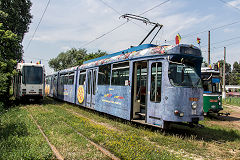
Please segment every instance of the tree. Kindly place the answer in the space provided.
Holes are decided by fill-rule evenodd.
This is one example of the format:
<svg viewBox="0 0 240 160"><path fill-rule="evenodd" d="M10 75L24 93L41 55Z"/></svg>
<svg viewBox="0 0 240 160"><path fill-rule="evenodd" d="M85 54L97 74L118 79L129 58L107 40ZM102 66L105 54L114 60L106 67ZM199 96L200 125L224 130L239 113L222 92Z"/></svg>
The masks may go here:
<svg viewBox="0 0 240 160"><path fill-rule="evenodd" d="M0 3L0 10L8 14L7 20L4 26L6 30L9 30L16 34L19 38L20 42L22 41L25 33L28 32L29 26L29 25L31 22L32 16L30 13L30 11L32 4L30 0L1 0Z"/></svg>
<svg viewBox="0 0 240 160"><path fill-rule="evenodd" d="M50 60L49 62L49 66L55 70L53 71L57 71L72 67L80 65L82 65L84 61L85 61L106 55L106 52L101 52L103 51L99 50L95 53L93 53L87 54L87 50L85 49L79 49L73 48L65 52L61 52L57 57Z"/></svg>
<svg viewBox="0 0 240 160"><path fill-rule="evenodd" d="M68 68L75 66L77 66L83 59L87 54L87 51L84 49L77 49L73 48L65 52L61 52L57 57L50 60L49 62L49 66L55 70L56 71L57 71Z"/></svg>
<svg viewBox="0 0 240 160"><path fill-rule="evenodd" d="M236 62L234 62L233 67L233 69L231 73L230 82L231 85L240 85L240 63Z"/></svg>
<svg viewBox="0 0 240 160"><path fill-rule="evenodd" d="M226 80L226 84L230 84L230 80L231 74L230 76L231 72L231 64L230 64L226 62L225 65L225 70ZM219 60L216 64L220 63L219 72L220 70L220 75L222 78L223 74L223 68L224 60Z"/></svg>
<svg viewBox="0 0 240 160"><path fill-rule="evenodd" d="M106 52L102 52L101 50L96 51L98 52L88 54L85 56L83 60L80 64L81 64L85 61L93 59L104 56L104 55L108 55L107 54Z"/></svg>
<svg viewBox="0 0 240 160"><path fill-rule="evenodd" d="M11 78L14 73L14 67L16 64L15 50L19 50L21 48L17 35L8 30L4 30L3 28L3 24L1 22L0 25L0 69L0 93L0 102L4 102L6 104L8 100L9 96L9 92L11 83Z"/></svg>
<svg viewBox="0 0 240 160"><path fill-rule="evenodd" d="M22 57L22 52L23 52L21 44L25 33L28 31L28 27L31 21L32 17L30 13L31 4L30 0L0 0L0 76L0 100L6 104L10 95L11 78L14 73L14 67L17 61L20 61Z"/></svg>

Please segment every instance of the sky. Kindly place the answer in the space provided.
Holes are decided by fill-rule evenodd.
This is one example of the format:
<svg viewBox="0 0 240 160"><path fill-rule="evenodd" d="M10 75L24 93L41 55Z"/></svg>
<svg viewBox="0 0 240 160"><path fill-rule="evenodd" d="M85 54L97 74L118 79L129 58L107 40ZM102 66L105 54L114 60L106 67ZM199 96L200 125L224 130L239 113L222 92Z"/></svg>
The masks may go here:
<svg viewBox="0 0 240 160"><path fill-rule="evenodd" d="M60 0L51 0L40 24L39 23L45 9L49 0L31 0L32 4L31 13L33 16L32 22L29 27L29 32L25 34L24 39L22 43L24 51L23 58L26 62L36 62L40 60L45 66L46 74L50 74L54 72L48 65L48 61L52 58L57 57L59 53L64 52L72 48L85 48L90 53L99 50L105 51L109 54L129 48L131 46L137 46L154 26L148 25L136 20L132 20L125 23L127 20L119 17L126 13L138 15L148 18L151 22L155 22L164 25L152 43L160 45L167 44L175 45L175 37L179 32L181 39L180 44L192 44L201 48L204 59L207 62L208 32L210 29L211 57L211 63L214 63L223 58L224 50L224 45L226 48L226 61L232 65L235 61L240 62L240 0L153 0ZM197 43L197 37L201 38L199 47ZM144 42L149 44L151 37ZM118 28L112 31L116 26ZM117 26L124 24L120 27Z"/></svg>

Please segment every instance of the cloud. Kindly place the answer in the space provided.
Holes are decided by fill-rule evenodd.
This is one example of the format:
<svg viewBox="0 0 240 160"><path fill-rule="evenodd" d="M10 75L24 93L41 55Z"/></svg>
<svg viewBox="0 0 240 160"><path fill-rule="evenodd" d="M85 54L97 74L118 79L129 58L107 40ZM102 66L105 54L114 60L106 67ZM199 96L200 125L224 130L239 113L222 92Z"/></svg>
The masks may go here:
<svg viewBox="0 0 240 160"><path fill-rule="evenodd" d="M234 0L227 3L230 5L236 7L238 7L240 3L240 0Z"/></svg>
<svg viewBox="0 0 240 160"><path fill-rule="evenodd" d="M222 31L226 33L233 32L234 32L234 29L226 28Z"/></svg>
<svg viewBox="0 0 240 160"><path fill-rule="evenodd" d="M65 51L73 47L77 48L84 47L90 52L94 52L99 49L112 53L128 48L133 45L138 45L147 34L151 30L153 26L144 24L139 21L133 20L133 22L129 22L109 34L105 34L126 21L125 19L119 19L119 14L115 11L99 0L61 0L59 1L51 1L50 5L36 34L28 50L24 54L28 54L37 57L45 56L48 58L56 57L60 52ZM191 43L196 44L196 37L199 36L202 42L200 45L207 44L207 32L200 35L196 35L195 33L210 29L216 26L227 24L232 22L237 17L230 12L227 13L213 3L206 0L193 2L191 1L180 0L178 1L170 1L142 15L152 21L165 25L156 38L153 43L157 41L162 44L165 40L174 40L177 33L181 33L182 39L181 43ZM107 4L122 14L129 13L136 14L140 14L159 4L165 0L137 0L120 1L112 0L102 0ZM30 32L26 34L23 44L26 47L39 21L48 0L41 1L37 0L32 0L33 6L31 11L34 17L33 22L30 26ZM235 28L228 27L211 32L213 42L223 38L226 39L235 35L239 34L237 23ZM232 0L228 3L236 6L240 6L240 0ZM83 45L99 37L104 34L105 35L101 38L88 45ZM236 51L231 53L237 57L237 49L236 47ZM184 37L189 34L195 34L194 36ZM151 39L151 36L146 41L147 44ZM205 6L209 3L209 7ZM169 44L175 43L173 41Z"/></svg>
<svg viewBox="0 0 240 160"><path fill-rule="evenodd" d="M71 49L71 47L67 46L62 46L61 49L62 50L65 52L66 51Z"/></svg>

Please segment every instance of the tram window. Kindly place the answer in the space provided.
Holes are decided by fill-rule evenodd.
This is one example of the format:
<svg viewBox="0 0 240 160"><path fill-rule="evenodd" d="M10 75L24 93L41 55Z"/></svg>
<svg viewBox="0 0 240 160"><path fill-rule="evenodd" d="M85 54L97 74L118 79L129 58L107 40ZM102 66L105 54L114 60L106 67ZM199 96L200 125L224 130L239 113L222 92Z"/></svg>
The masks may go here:
<svg viewBox="0 0 240 160"><path fill-rule="evenodd" d="M74 74L70 74L68 78L68 84L70 85L74 84Z"/></svg>
<svg viewBox="0 0 240 160"><path fill-rule="evenodd" d="M94 71L93 69L93 95L95 95L96 85L96 74L97 74L95 69Z"/></svg>
<svg viewBox="0 0 240 160"><path fill-rule="evenodd" d="M196 74L195 68L186 64L182 64L170 63L169 66L168 75L170 83L174 86L194 87L202 87L201 82L201 80L197 73Z"/></svg>
<svg viewBox="0 0 240 160"><path fill-rule="evenodd" d="M150 100L154 102L160 102L161 100L161 84L162 80L161 82L162 76L162 63L158 62L159 63L152 63L151 68L151 83L150 96Z"/></svg>
<svg viewBox="0 0 240 160"><path fill-rule="evenodd" d="M46 80L46 84L49 84L49 77L47 77Z"/></svg>
<svg viewBox="0 0 240 160"><path fill-rule="evenodd" d="M99 67L98 78L98 85L110 85L110 80L111 70L111 66L110 64L108 65L104 65Z"/></svg>
<svg viewBox="0 0 240 160"><path fill-rule="evenodd" d="M64 84L67 85L68 83L68 75L65 75L64 78Z"/></svg>
<svg viewBox="0 0 240 160"><path fill-rule="evenodd" d="M91 80L91 74L90 70L87 74L87 76L88 82L87 80L88 84L87 83L88 86L88 94L90 94Z"/></svg>
<svg viewBox="0 0 240 160"><path fill-rule="evenodd" d="M21 75L20 71L17 78L18 84L22 83L21 82Z"/></svg>
<svg viewBox="0 0 240 160"><path fill-rule="evenodd" d="M85 71L81 71L79 77L79 85L84 85L85 83L86 75L86 71L84 70Z"/></svg>
<svg viewBox="0 0 240 160"><path fill-rule="evenodd" d="M112 78L111 83L112 85L116 85L125 86L126 85L125 81L127 80L128 82L129 78L129 62L124 62L126 63L113 64L112 74Z"/></svg>
<svg viewBox="0 0 240 160"><path fill-rule="evenodd" d="M64 75L61 75L60 78L60 85L63 85L64 83Z"/></svg>
<svg viewBox="0 0 240 160"><path fill-rule="evenodd" d="M21 82L21 73L19 71L18 78L18 84L22 83Z"/></svg>
<svg viewBox="0 0 240 160"><path fill-rule="evenodd" d="M53 82L55 84L57 84L57 76L55 76Z"/></svg>

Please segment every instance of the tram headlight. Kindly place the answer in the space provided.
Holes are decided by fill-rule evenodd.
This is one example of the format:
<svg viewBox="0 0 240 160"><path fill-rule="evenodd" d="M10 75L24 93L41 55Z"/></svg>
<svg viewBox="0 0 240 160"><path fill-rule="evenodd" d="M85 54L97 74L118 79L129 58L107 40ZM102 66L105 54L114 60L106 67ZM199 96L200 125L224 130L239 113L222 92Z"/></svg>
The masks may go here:
<svg viewBox="0 0 240 160"><path fill-rule="evenodd" d="M219 102L219 106L221 106L221 102Z"/></svg>
<svg viewBox="0 0 240 160"><path fill-rule="evenodd" d="M218 96L218 100L220 101L221 100L221 96Z"/></svg>
<svg viewBox="0 0 240 160"><path fill-rule="evenodd" d="M192 109L194 109L194 111L197 107L197 103L196 102L192 102Z"/></svg>

